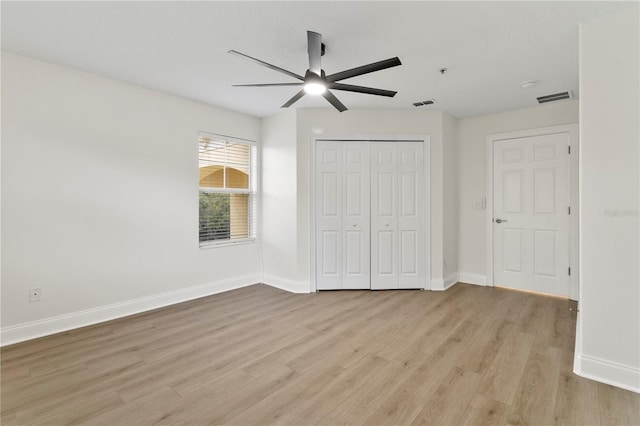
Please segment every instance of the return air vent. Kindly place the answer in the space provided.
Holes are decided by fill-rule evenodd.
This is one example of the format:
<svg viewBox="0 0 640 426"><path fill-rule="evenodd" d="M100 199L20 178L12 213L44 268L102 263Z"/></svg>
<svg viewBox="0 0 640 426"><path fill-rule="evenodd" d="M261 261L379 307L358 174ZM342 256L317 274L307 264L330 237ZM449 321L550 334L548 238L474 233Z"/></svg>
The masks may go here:
<svg viewBox="0 0 640 426"><path fill-rule="evenodd" d="M542 96L537 98L538 103L540 104L557 101L561 100L572 99L573 95L571 91L567 91L565 92L561 92L549 95Z"/></svg>

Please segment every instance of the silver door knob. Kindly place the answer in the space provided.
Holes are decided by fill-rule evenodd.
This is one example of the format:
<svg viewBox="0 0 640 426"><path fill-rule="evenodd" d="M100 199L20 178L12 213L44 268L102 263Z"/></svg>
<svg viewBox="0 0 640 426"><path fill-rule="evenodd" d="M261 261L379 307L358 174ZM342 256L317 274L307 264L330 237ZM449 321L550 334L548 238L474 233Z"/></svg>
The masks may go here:
<svg viewBox="0 0 640 426"><path fill-rule="evenodd" d="M494 220L497 222L495 223L500 223L507 222L507 220L499 219Z"/></svg>
<svg viewBox="0 0 640 426"><path fill-rule="evenodd" d="M357 225L356 224L352 224L352 227L356 227Z"/></svg>
<svg viewBox="0 0 640 426"><path fill-rule="evenodd" d="M385 227L388 227L389 225L389 223L387 223L386 222Z"/></svg>

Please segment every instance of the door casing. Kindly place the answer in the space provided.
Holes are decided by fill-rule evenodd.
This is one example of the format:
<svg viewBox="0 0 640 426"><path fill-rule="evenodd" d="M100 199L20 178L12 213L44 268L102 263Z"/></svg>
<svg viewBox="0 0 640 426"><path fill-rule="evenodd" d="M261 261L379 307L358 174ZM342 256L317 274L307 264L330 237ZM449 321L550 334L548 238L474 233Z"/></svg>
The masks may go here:
<svg viewBox="0 0 640 426"><path fill-rule="evenodd" d="M578 176L578 158L579 154L578 131L578 124L556 126L488 135L486 139L486 179L486 215L485 219L486 235L486 286L495 286L494 277L494 228L493 224L494 214L493 202L494 198L494 167L493 163L494 153L494 142L528 137L564 133L568 133L570 142L569 178L570 204L571 212L569 230L569 262L571 270L569 277L570 299L579 301L579 244L578 235L579 227Z"/></svg>

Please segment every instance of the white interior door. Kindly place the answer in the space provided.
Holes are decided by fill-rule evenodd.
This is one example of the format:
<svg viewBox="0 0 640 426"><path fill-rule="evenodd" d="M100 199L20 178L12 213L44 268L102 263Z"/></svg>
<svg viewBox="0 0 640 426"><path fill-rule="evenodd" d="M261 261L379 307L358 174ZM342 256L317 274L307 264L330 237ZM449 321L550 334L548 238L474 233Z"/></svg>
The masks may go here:
<svg viewBox="0 0 640 426"><path fill-rule="evenodd" d="M398 236L399 240L398 283L398 289L426 288L426 246L424 181L424 143L400 142L397 144L398 196Z"/></svg>
<svg viewBox="0 0 640 426"><path fill-rule="evenodd" d="M398 289L398 215L397 150L395 142L374 142L371 147L371 167L372 171L371 188L371 262L372 270L371 289Z"/></svg>
<svg viewBox="0 0 640 426"><path fill-rule="evenodd" d="M569 180L569 160L568 147L570 142L568 133L552 134L494 141L494 219L493 224L494 246L494 281L495 285L564 296L569 296L569 209L570 203Z"/></svg>
<svg viewBox="0 0 640 426"><path fill-rule="evenodd" d="M343 278L342 289L370 289L370 177L369 142L342 142L343 162L342 174L344 183L343 194L343 222L342 233L344 252Z"/></svg>
<svg viewBox="0 0 640 426"><path fill-rule="evenodd" d="M370 289L370 198L369 143L363 142L318 141L316 145L316 284L317 290L354 289Z"/></svg>
<svg viewBox="0 0 640 426"><path fill-rule="evenodd" d="M426 263L425 250L424 197L421 190L424 179L423 144L411 142L372 142L371 148L371 289L425 288L425 278Z"/></svg>

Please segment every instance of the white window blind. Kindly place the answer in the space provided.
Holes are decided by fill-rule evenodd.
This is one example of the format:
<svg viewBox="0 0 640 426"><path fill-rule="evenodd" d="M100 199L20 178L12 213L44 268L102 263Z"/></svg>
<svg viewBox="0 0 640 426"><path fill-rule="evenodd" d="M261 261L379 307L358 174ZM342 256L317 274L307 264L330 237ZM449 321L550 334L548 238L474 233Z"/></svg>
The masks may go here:
<svg viewBox="0 0 640 426"><path fill-rule="evenodd" d="M210 134L201 134L199 138L199 239L201 247L226 242L235 242L255 238L257 217L256 196L257 179L256 168L256 147L254 143L230 137Z"/></svg>

